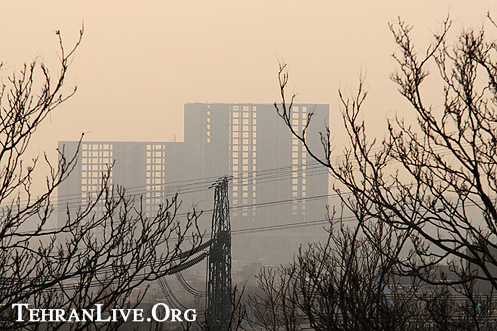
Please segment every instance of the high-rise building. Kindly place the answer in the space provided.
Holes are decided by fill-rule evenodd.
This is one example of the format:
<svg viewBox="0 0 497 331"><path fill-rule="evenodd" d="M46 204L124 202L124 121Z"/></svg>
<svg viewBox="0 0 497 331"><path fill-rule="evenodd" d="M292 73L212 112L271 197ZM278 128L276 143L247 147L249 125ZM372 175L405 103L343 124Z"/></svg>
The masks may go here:
<svg viewBox="0 0 497 331"><path fill-rule="evenodd" d="M63 218L59 222L64 221L66 210L61 206L69 204L70 209L75 210L90 198L95 198L102 183L102 178L111 168L108 183L121 185L132 195L143 195L144 211L150 214L156 212L158 206L162 201L167 191L165 184L168 178L166 174L166 166L171 169L167 174L173 177L174 169L178 169L176 153L173 147L167 148L168 152L172 154L166 158L166 147L175 143L153 142L128 142L94 141L88 142L62 141L59 144L59 150L63 151L65 156L69 158L78 151L78 156L76 165L68 179L63 182L58 191L60 209L59 217Z"/></svg>
<svg viewBox="0 0 497 331"><path fill-rule="evenodd" d="M300 227L293 229L283 229L288 225L325 219L328 188L328 174L326 169L310 158L302 143L293 137L289 129L275 111L274 105L266 104L215 104L194 103L185 105L185 144L193 146L187 150L198 158L200 178L213 178L227 174L232 175L231 194L233 241L233 258L251 262L274 263L290 259L300 244L324 237L322 226ZM318 155L323 155L319 132L325 129L328 119L329 109L328 105L295 104L291 116L291 124L295 130L300 131L305 127L310 111L314 114L310 125L307 130L310 145ZM205 197L198 200L210 201Z"/></svg>
<svg viewBox="0 0 497 331"><path fill-rule="evenodd" d="M289 129L275 111L273 104L248 104L190 103L185 105L185 139L183 143L129 142L83 142L75 171L59 190L59 202L65 202L69 196L85 199L97 188L102 171L106 170L108 164L115 163L111 172L112 183L126 186L131 194L143 195L146 211L152 214L165 196L179 190L185 210L192 206L205 210L201 225L204 229L209 230L213 190L206 189L216 178L227 175L231 178L230 189L233 259L243 266L253 262L268 264L278 264L291 258L301 244L326 237L322 225L311 222L325 219L328 190L328 172L309 156L301 142L293 137ZM310 147L314 149L317 155L323 155L319 134L328 124L329 105L294 104L291 115L291 125L297 131L301 131L306 125L309 113L313 113L311 125L306 129ZM74 152L77 142L59 142L59 148L65 147L66 151Z"/></svg>

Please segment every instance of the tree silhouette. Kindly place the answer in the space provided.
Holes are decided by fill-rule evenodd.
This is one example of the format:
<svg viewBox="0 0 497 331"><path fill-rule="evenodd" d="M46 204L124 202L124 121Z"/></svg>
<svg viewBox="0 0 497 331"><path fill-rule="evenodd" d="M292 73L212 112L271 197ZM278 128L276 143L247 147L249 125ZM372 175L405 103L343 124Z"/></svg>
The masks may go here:
<svg viewBox="0 0 497 331"><path fill-rule="evenodd" d="M384 266L389 266L398 276L413 277L431 288L418 297L428 304L432 324L443 325L444 318L450 319L455 327L462 329L477 329L488 321L489 315L483 314L481 307L486 306L486 312L493 311L489 299L497 288L497 183L497 43L486 36L485 29L463 29L454 40L449 37L451 22L448 17L442 24L441 33L434 34L432 43L420 52L411 36L412 27L401 20L389 26L398 48L394 56L399 68L392 78L416 115L418 121L410 123L400 117L388 121L388 132L383 140L370 139L366 134L366 123L361 118L367 95L362 76L354 94L349 96L339 91L343 121L349 141L342 160L336 160L329 126L321 133L322 151L309 148L306 131L312 118L312 113L308 115L307 124L302 131L296 131L291 124L294 95L288 100L285 93L289 78L286 65L280 63L279 78L282 102L274 105L277 112L296 138L300 140L313 158L328 169L333 179L334 190L340 198L345 211L352 214L357 220L356 232L382 255ZM442 103L430 99L425 86L428 77L440 84ZM458 303L463 303L465 314L455 314L452 306L439 304L446 294L450 300L459 295ZM448 264L448 269L455 277L441 276L440 269L441 264ZM428 64L436 67L435 74L428 71ZM378 235L378 226L390 235ZM496 29L494 21L488 16L491 28ZM381 265L372 270L379 273Z"/></svg>
<svg viewBox="0 0 497 331"><path fill-rule="evenodd" d="M99 191L85 205L75 212L67 210L67 218L59 227L54 226L51 217L54 210L53 196L56 189L70 174L76 163L77 154L69 157L59 150L59 160L54 166L45 154L44 159L49 168L44 192L40 195L33 195L31 185L39 159L26 163L25 152L33 138L36 130L52 111L73 95L76 90L63 94L64 81L75 53L81 42L84 33L81 29L78 41L68 52L64 47L60 32L56 32L60 45L59 66L56 78L43 63L33 62L25 65L19 73L13 73L0 91L0 326L1 330L14 329L40 329L41 323L16 322L17 315L12 311L12 303L27 303L37 308L92 309L97 304L103 304L103 309L136 305L144 298L147 283L165 275L174 262L175 267L187 260L191 254L182 254L198 246L201 239L196 223L199 213L194 210L183 218L177 214L180 203L176 194L159 207L156 215L148 216L142 211L140 200L127 195L124 188L109 185L110 169L103 173ZM64 329L78 330L97 329L118 329L122 322L112 323L97 323L88 321L79 323L65 323ZM43 323L43 329L61 329L61 322Z"/></svg>

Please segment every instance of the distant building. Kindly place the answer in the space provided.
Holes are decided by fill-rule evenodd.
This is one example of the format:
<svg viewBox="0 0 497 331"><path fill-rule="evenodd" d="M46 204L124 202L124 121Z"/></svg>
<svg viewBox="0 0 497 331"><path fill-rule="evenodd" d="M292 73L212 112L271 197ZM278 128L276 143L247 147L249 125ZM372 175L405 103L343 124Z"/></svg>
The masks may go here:
<svg viewBox="0 0 497 331"><path fill-rule="evenodd" d="M68 204L73 210L90 197L94 198L99 189L102 182L102 176L112 165L112 169L109 180L109 184L118 184L126 188L130 194L144 196L144 208L146 212L152 213L156 211L166 190L165 182L168 178L165 171L168 161L170 163L177 159L173 157L166 158L166 146L175 143L153 142L142 143L138 142L127 142L94 141L90 142L82 142L79 147L78 160L75 168L70 176L59 188L59 204ZM58 150L62 150L68 158L76 153L79 143L74 141L60 141ZM60 207L61 211L59 223L65 220L65 209ZM176 164L169 164L171 169L177 168Z"/></svg>
<svg viewBox="0 0 497 331"><path fill-rule="evenodd" d="M58 191L60 204L69 201L76 205L97 190L102 173L114 162L111 177L111 182L126 187L131 194L143 195L146 211L152 214L167 195L179 191L185 210L193 205L205 211L201 226L209 230L213 191L206 188L217 178L226 175L232 176L230 188L233 258L243 265L258 262L266 264L278 264L290 259L300 244L325 237L323 223L312 226L302 226L306 223L325 219L328 190L328 171L314 162L298 140L293 138L289 130L277 115L272 104L220 104L190 103L185 105L185 142L83 142L75 171ZM324 129L329 117L329 105L295 104L291 120L294 128L301 131L305 125L309 112L315 112L307 134L311 145L318 155L323 155L318 132ZM64 147L67 155L75 152L78 142L59 142L59 149Z"/></svg>
<svg viewBox="0 0 497 331"><path fill-rule="evenodd" d="M486 256L481 252L477 252L477 254L472 253L469 248L466 248L466 255L474 257L482 262L487 270L490 276L486 274L482 267L468 260L466 266L468 270L472 276L476 277L473 285L473 289L481 293L487 293L494 292L495 289L492 283L497 282L497 266L494 262L497 255L497 247L488 245L487 248ZM475 243L475 247L478 247L478 243Z"/></svg>

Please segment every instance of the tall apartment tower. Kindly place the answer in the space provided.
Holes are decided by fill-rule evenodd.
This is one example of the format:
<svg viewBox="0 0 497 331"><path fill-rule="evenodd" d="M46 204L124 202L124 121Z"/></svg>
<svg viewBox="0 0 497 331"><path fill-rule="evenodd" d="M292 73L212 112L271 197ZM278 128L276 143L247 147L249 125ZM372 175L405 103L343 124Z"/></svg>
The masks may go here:
<svg viewBox="0 0 497 331"><path fill-rule="evenodd" d="M306 223L325 219L328 190L328 172L310 157L300 141L294 138L271 104L187 103L184 110L185 122L185 141L176 143L152 142L83 142L80 148L77 165L72 175L59 189L59 204L69 203L75 206L87 199L96 190L103 171L112 163L111 182L127 188L129 193L143 197L145 211L152 214L167 195L178 192L183 202L183 212L193 207L204 210L204 214L200 220L200 227L208 232L210 225L214 190L207 189L217 178L228 175L231 179L229 193L230 198L232 235L232 256L234 260L234 267L255 262L266 264L279 264L290 260L300 244L325 238L324 223L308 225ZM317 155L323 155L319 134L328 124L329 106L321 104L294 104L290 122L294 129L300 131L306 125L309 112L315 113L306 134L311 148L315 150ZM78 142L59 142L59 148L64 147L66 155L71 155L76 149ZM63 211L59 217L65 217Z"/></svg>
<svg viewBox="0 0 497 331"><path fill-rule="evenodd" d="M216 104L193 103L185 105L185 144L198 161L200 178L213 178L228 174L233 178L230 187L231 218L233 233L232 247L234 259L240 259L244 265L247 261L275 264L291 259L300 244L324 238L325 234L321 226L303 227L298 224L325 219L328 190L328 172L324 167L320 166L309 156L301 142L292 136L290 131L271 104ZM323 155L319 132L325 129L328 123L329 105L301 104L294 104L291 115L291 123L295 130L301 131L306 124L309 112L314 113L311 123L307 131L310 146L315 150L317 155ZM210 201L206 196L200 201ZM292 230L292 224L299 226Z"/></svg>
<svg viewBox="0 0 497 331"><path fill-rule="evenodd" d="M58 188L58 222L61 226L66 219L67 207L74 214L80 206L84 206L90 197L94 199L102 184L102 176L110 171L108 185L117 184L125 188L127 194L143 198L143 211L150 215L154 214L169 192L165 181L173 181L177 176L183 165L181 143L147 142L128 142L94 141L85 142L69 141L60 141L58 147L68 159L77 153L77 162L70 176ZM97 206L96 211L101 206Z"/></svg>

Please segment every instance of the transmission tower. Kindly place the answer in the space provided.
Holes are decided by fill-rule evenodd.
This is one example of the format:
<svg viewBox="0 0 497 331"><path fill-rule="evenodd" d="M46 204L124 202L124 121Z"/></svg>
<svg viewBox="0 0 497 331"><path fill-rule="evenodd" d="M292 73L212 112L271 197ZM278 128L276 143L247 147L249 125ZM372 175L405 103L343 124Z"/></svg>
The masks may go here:
<svg viewBox="0 0 497 331"><path fill-rule="evenodd" d="M213 218L212 219L211 245L208 257L208 269L209 271L207 287L207 321L210 330L217 330L221 331L230 330L230 321L232 309L231 296L232 281L231 276L231 233L228 192L228 179L224 177L218 180L215 185Z"/></svg>

